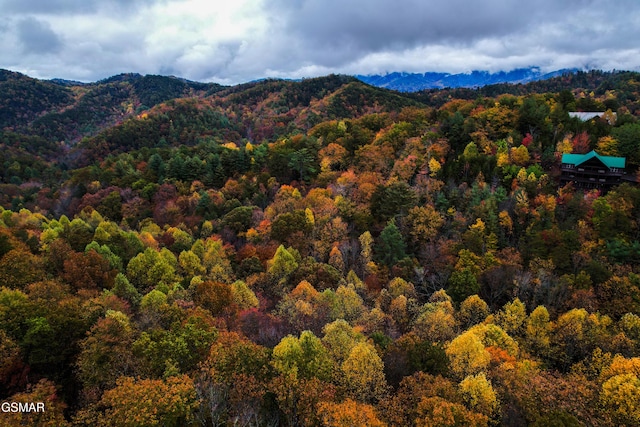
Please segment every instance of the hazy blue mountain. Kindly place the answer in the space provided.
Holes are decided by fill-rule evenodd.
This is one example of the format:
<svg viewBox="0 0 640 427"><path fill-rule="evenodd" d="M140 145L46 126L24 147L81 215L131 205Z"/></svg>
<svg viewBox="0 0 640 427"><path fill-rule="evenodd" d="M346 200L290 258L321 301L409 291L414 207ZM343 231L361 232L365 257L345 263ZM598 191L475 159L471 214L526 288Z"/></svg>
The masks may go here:
<svg viewBox="0 0 640 427"><path fill-rule="evenodd" d="M356 75L355 77L366 83L375 86L403 92L414 92L426 89L467 87L471 88L500 83L524 83L552 78L574 70L560 70L547 73L542 73L538 67L530 67L504 72L491 73L486 71L473 71L469 73L463 73L455 74L430 72L420 73L395 72L384 75Z"/></svg>

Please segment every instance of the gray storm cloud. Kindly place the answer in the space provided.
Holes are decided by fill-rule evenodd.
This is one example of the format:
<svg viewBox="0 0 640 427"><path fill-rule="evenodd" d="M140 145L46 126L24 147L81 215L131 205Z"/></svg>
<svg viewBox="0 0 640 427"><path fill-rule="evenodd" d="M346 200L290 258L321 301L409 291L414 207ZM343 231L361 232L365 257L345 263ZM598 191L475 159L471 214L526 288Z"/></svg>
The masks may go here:
<svg viewBox="0 0 640 427"><path fill-rule="evenodd" d="M16 13L33 14L87 14L94 13L99 10L101 6L115 6L127 8L143 3L141 0L107 0L103 1L99 0L0 0L0 9L6 14Z"/></svg>
<svg viewBox="0 0 640 427"><path fill-rule="evenodd" d="M509 1L475 1L471 2L463 0L433 1L422 1L412 0L401 2L386 0L371 0L360 3L336 0L310 0L301 2L290 8L284 0L275 0L273 4L287 16L288 29L309 42L318 46L347 44L370 51L388 48L409 48L422 43L471 41L480 37L507 34L527 24L527 14L517 2Z"/></svg>
<svg viewBox="0 0 640 427"><path fill-rule="evenodd" d="M57 34L53 31L48 23L29 17L19 21L17 25L17 35L25 53L32 54L40 54L55 53L62 48L62 43Z"/></svg>
<svg viewBox="0 0 640 427"><path fill-rule="evenodd" d="M469 58L468 71L479 66L472 61L478 57L495 55L496 63L506 64L509 58L528 57L534 52L547 53L540 56L539 62L549 61L556 53L588 57L593 52L599 51L600 58L595 61L605 63L601 50L636 49L640 28L639 1L625 0L620 2L585 0L542 0L532 1L510 0L408 0L399 2L392 0L370 0L363 2L336 0L301 0L294 2L283 0L269 0L267 7L283 17L286 32L295 37L302 51L317 64L332 67L345 66L369 55L389 53L388 57L404 51L449 49ZM540 63L523 64L514 62L514 66L531 65L544 65ZM469 55L469 50L475 51L476 55Z"/></svg>

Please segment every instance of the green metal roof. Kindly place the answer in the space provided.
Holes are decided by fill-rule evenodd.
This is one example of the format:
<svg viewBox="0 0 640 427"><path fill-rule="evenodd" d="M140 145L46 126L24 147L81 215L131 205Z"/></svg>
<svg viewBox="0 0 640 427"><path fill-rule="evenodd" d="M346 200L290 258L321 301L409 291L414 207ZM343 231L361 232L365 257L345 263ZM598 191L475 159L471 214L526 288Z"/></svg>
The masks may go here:
<svg viewBox="0 0 640 427"><path fill-rule="evenodd" d="M598 154L592 150L591 152L584 154L563 154L562 159L562 163L567 164L573 164L577 166L595 157L603 163L603 164L609 168L625 168L626 158L624 157L603 156Z"/></svg>

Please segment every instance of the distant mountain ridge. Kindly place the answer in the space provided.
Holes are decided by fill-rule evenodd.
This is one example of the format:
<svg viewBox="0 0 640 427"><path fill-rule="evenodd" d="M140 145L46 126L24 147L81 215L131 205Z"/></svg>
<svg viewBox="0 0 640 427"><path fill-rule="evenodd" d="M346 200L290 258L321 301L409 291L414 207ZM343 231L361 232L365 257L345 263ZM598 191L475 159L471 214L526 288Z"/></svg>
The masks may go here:
<svg viewBox="0 0 640 427"><path fill-rule="evenodd" d="M420 73L394 72L383 75L356 75L355 77L368 84L378 87L404 92L415 92L427 89L456 88L462 87L467 88L474 88L493 84L506 83L526 83L540 80L544 80L577 71L577 69L565 69L544 73L537 67L531 67L493 73L486 71L473 71L469 73L460 73L456 74L432 72Z"/></svg>

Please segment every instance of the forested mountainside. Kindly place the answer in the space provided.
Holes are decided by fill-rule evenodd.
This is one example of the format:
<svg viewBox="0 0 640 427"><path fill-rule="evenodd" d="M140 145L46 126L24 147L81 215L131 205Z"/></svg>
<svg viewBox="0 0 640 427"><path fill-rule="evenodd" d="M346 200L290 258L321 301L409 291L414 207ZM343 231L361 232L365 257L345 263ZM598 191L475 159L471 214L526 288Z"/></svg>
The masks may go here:
<svg viewBox="0 0 640 427"><path fill-rule="evenodd" d="M46 402L45 413L2 413L0 425L113 426L125 425L495 426L615 426L640 424L640 190L633 180L640 164L639 73L575 73L536 83L401 94L369 86L349 76L330 76L299 81L268 80L231 87L196 83L168 77L125 74L93 84L38 80L3 70L0 79L0 400L10 402ZM562 153L586 153L593 149L603 156L625 156L629 181L605 193L558 186ZM569 111L602 111L604 116L585 122L569 117Z"/></svg>
<svg viewBox="0 0 640 427"><path fill-rule="evenodd" d="M74 141L83 136L94 134L105 128L116 124L138 111L144 110L174 98L207 94L222 89L220 85L191 82L171 77L131 74L123 74L91 84L82 84L60 80L44 81L6 70L0 70L0 128L26 134L44 137L51 141Z"/></svg>

